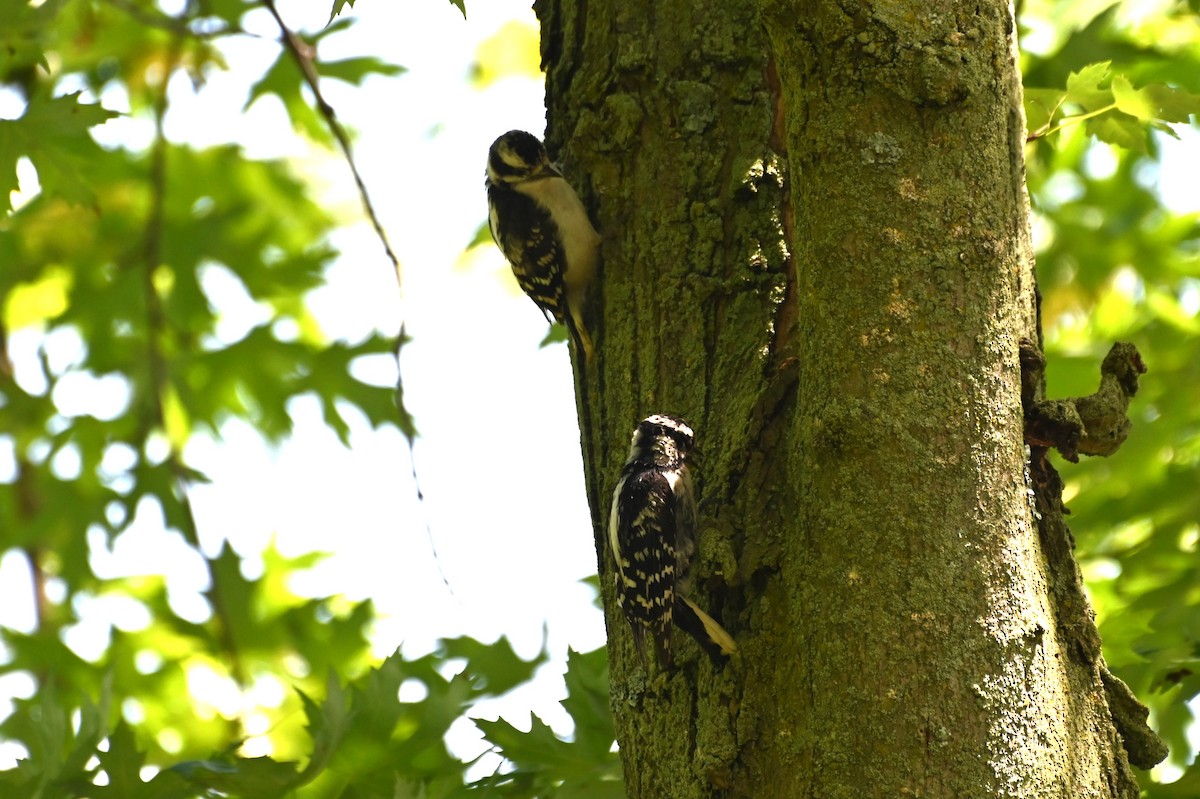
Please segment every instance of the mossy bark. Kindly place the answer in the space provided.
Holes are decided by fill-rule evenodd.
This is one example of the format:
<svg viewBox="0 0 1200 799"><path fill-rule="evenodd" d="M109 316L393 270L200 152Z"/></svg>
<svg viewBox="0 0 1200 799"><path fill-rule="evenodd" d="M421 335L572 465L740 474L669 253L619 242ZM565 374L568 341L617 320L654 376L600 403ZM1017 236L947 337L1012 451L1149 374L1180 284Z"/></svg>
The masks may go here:
<svg viewBox="0 0 1200 799"><path fill-rule="evenodd" d="M1134 793L1096 675L1073 661L1060 642L1046 564L1030 504L1023 438L1018 340L1038 334L1023 166L1024 127L1010 8L999 2L840 3L734 0L716 3L539 0L551 148L584 194L603 235L603 276L589 307L599 358L578 376L580 419L609 633L613 704L630 797L1119 796ZM654 411L681 415L695 426L700 449L701 542L695 599L726 625L741 647L732 664L717 670L678 632L681 666L671 675L642 667L615 604L603 534L609 499L636 420Z"/></svg>

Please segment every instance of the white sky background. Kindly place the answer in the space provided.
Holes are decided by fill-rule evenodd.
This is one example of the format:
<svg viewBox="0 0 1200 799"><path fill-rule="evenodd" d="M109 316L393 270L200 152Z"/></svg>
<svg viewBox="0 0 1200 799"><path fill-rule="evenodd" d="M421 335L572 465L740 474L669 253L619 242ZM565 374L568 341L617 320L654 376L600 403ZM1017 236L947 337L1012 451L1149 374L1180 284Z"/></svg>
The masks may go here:
<svg viewBox="0 0 1200 799"><path fill-rule="evenodd" d="M213 73L198 94L183 76L174 80L166 128L169 138L201 146L237 140L252 158L295 157L324 203L347 221L333 241L343 254L310 304L328 336L358 341L377 328L392 334L403 317L412 340L401 356L407 404L420 430L415 459L426 502L417 504L406 443L396 430L372 431L364 419L353 425L349 450L325 426L315 402L297 402L295 436L273 450L245 424L228 424L220 442L198 441L186 451L189 462L213 480L192 490L202 542L211 556L227 539L251 564L273 536L285 556L321 549L334 555L297 588L306 593L374 600L380 615L372 643L381 657L402 645L407 656L426 653L438 638L467 635L486 641L506 634L523 657L536 655L546 633L554 660L532 685L495 707L525 729L530 708L562 732L570 725L557 703L567 647L586 652L604 644L604 623L583 580L596 566L585 493L567 345L538 346L547 329L543 316L517 289L497 249L488 247L466 268L459 263L465 246L487 215L483 179L488 145L509 128L544 131L543 85L526 77L503 80L480 92L467 81L477 46L511 18L537 25L527 0L469 1L467 21L447 0L358 0L359 24L322 42L321 60L376 54L409 70L397 79L372 78L359 88L326 79L321 87L342 123L356 132L355 157L403 269L403 305L390 264L365 220L346 165L330 152L315 153L293 132L280 104L270 97L241 113L249 88L276 56L278 31L265 11L246 16L245 27L267 38L237 38L223 45L231 69ZM102 576L167 572L174 606L187 617L204 618L205 570L176 534L165 534L158 509L151 505L118 540L114 553L93 559ZM33 625L28 574L18 556L0 562L0 624L27 631ZM204 286L225 314L230 338L262 319L247 296L216 276ZM67 336L48 342L38 330L15 334L9 342L19 373L32 374L39 344L72 359L78 345ZM100 653L114 607L96 602L69 642L86 656ZM293 29L316 30L328 19L330 0L284 0L280 11ZM153 135L147 120L121 119L94 130L101 142L144 147ZM359 376L392 386L395 367L383 356ZM7 712L5 696L28 694L29 682L0 680L0 717ZM109 109L128 111L125 99L116 93L100 98ZM14 752L0 749L0 768L10 767ZM92 541L103 552L103 535Z"/></svg>
<svg viewBox="0 0 1200 799"><path fill-rule="evenodd" d="M311 305L329 336L357 341L376 328L391 333L403 317L412 340L402 355L406 402L420 430L415 459L427 501L417 505L406 446L400 434L355 422L349 450L327 429L315 404L299 402L293 440L272 450L245 424L228 424L222 442L198 441L186 454L214 482L193 490L202 541L210 555L227 539L250 563L273 536L285 556L320 549L334 556L298 587L306 593L374 600L381 616L372 639L381 657L402 645L409 656L427 652L437 638L466 634L487 641L506 634L525 658L537 653L546 628L554 660L533 686L494 706L522 728L529 708L563 732L569 726L557 703L566 648L588 651L604 644L603 621L581 579L595 571L566 344L538 348L547 328L540 311L516 289L498 252L490 247L464 269L462 250L486 215L483 175L487 148L494 137L510 128L544 131L542 83L519 77L477 91L466 79L478 45L512 17L536 25L528 0L469 0L467 21L447 0L359 0L352 13L363 21L321 43L322 60L377 54L410 70L398 79L374 78L360 88L326 80L322 87L342 123L356 131L355 154L382 221L403 264L403 308L389 264L365 220L345 164L328 152L314 153L292 130L278 102L270 97L241 113L249 87L278 54L277 31L265 11L246 17L246 27L266 37L232 39L223 46L231 69L213 73L198 95L184 77L174 83L166 130L173 140L205 145L237 140L251 157L295 157L324 202L347 221L333 241L343 254ZM142 513L111 554L96 557L95 568L104 576L168 571L175 607L193 618L204 616L205 571L176 535L164 533L158 511ZM1166 140L1161 192L1174 209L1200 210L1192 160L1200 142L1193 128L1179 127L1184 143ZM0 561L0 624L27 631L32 623L28 575L18 557ZM244 295L215 279L205 285L227 314L228 335L235 338L261 314ZM44 343L40 333L26 329L9 341L19 371L29 374L39 345L69 360L78 345L65 336ZM105 646L113 606L96 602L70 641L85 656ZM326 22L331 0L283 0L280 10L291 27L314 31ZM96 130L102 142L144 147L153 133L147 120L121 119ZM30 682L0 679L0 716L7 712L6 695L27 695ZM383 385L395 382L388 359L382 357L370 374ZM103 96L106 107L128 111L123 97ZM10 768L13 752L0 748L0 768ZM88 387L96 403L105 404L104 392ZM434 563L426 520L440 559Z"/></svg>

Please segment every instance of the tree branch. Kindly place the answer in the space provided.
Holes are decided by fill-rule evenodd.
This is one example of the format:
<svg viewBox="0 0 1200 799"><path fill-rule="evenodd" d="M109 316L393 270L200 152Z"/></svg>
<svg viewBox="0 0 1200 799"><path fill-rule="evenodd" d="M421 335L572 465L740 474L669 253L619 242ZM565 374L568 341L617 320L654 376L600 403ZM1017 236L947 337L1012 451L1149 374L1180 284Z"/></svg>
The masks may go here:
<svg viewBox="0 0 1200 799"><path fill-rule="evenodd" d="M1033 488L1037 524L1049 570L1057 626L1072 658L1091 669L1103 688L1114 727L1120 737L1128 763L1147 770L1167 757L1167 744L1147 725L1149 710L1136 697L1130 688L1110 671L1102 655L1102 642L1074 553L1074 539L1065 519L1062 479L1047 458L1049 446L1057 447L1064 458L1076 463L1079 453L1104 456L1112 454L1124 441L1132 424L1126 416L1129 402L1138 390L1138 377L1147 370L1134 344L1115 343L1101 365L1101 385L1094 394L1061 400L1042 400L1046 359L1030 340L1022 340L1019 346L1026 443L1030 445L1029 479ZM1125 762L1116 762L1118 786L1123 795L1137 796L1136 781Z"/></svg>
<svg viewBox="0 0 1200 799"><path fill-rule="evenodd" d="M1077 462L1079 453L1105 457L1114 453L1126 439L1132 426L1127 414L1130 399L1137 394L1139 377L1146 372L1146 367L1134 344L1122 342L1115 343L1101 365L1101 382L1096 392L1090 395L1057 400L1044 400L1038 395L1045 366L1044 356L1026 339L1019 345L1023 374L1023 390L1026 444L1037 447L1055 447L1067 461Z"/></svg>
<svg viewBox="0 0 1200 799"><path fill-rule="evenodd" d="M334 110L325 99L319 87L319 78L313 65L314 49L288 28L278 11L274 0L263 0L263 4L274 18L281 32L281 41L299 68L315 99L317 111L321 114L338 144L349 167L363 203L364 209L373 228L394 268L398 285L400 281L400 263L392 248L370 198L364 181L356 165L348 135L336 118Z"/></svg>

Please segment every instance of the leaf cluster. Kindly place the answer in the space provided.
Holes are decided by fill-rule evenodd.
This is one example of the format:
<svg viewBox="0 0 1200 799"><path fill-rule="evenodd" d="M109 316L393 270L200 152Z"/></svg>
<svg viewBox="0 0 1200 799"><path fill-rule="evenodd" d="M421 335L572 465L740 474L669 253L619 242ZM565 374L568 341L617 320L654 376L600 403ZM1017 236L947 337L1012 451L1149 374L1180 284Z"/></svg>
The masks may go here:
<svg viewBox="0 0 1200 799"><path fill-rule="evenodd" d="M321 553L286 558L272 545L245 558L228 543L203 547L190 495L206 477L190 461L191 445L239 423L278 443L291 434L299 401L316 401L329 427L347 444L353 418L415 434L397 391L355 377L356 361L394 353L405 339L392 330L353 341L330 339L307 307L337 253L328 241L337 223L287 161L251 158L234 143L195 148L165 135L172 76L185 75L197 88L224 65L221 43L245 35L241 19L260 5L240 0L198 0L175 16L144 0L0 0L0 80L21 97L22 113L0 123L0 443L13 467L0 475L0 552L22 555L33 576L36 617L28 630L0 628L0 674L31 685L0 724L0 741L25 751L15 767L0 772L0 796L150 799L228 796L367 797L535 796L617 795L621 783L608 708L605 652L570 655L564 708L576 726L573 740L561 739L536 717L529 735L501 720L477 722L496 772L469 783L466 763L447 748L447 733L466 724L479 705L531 680L547 653L523 661L506 641L445 640L428 656L374 661L369 652L372 603L298 594L291 580L321 565ZM361 81L403 74L402 68L373 57L322 60L322 43L353 24L344 18L310 34L282 30L272 63L249 90L246 107L270 97L282 103L297 134L316 147L337 144L333 111L311 96L312 80ZM173 539L174 558L201 565L208 588L187 608L164 576L103 574L96 559L136 537L136 521L157 513ZM149 127L154 135L145 147L99 145L93 131L117 117ZM130 110L121 115L95 98L125 96ZM99 633L100 650L78 643Z"/></svg>
<svg viewBox="0 0 1200 799"><path fill-rule="evenodd" d="M1101 61L1069 74L1065 89L1025 88L1027 122L1030 140L1051 135L1074 123L1085 122L1087 133L1102 141L1133 150L1147 151L1148 130L1179 138L1169 123L1187 123L1193 114L1200 113L1200 96L1178 87L1156 82L1137 90L1124 74L1111 75L1111 61ZM1063 116L1063 108L1078 108L1077 113Z"/></svg>
<svg viewBox="0 0 1200 799"><path fill-rule="evenodd" d="M298 691L305 723L303 749L307 762L237 754L237 742L202 759L181 760L165 768L150 768L134 727L123 719L110 723L112 690L103 690L101 704L65 702L54 689L23 702L11 725L32 755L0 776L0 786L7 794L52 799L206 799L210 797L357 797L445 799L474 796L534 797L621 796L621 782L607 702L607 670L604 650L570 655L567 682L570 694L562 703L576 724L575 740L568 742L556 736L535 716L532 731L523 734L503 721L475 721L487 738L510 761L502 773L466 783L463 763L446 749L446 734L479 700L502 695L530 679L546 658L544 651L530 661L522 660L504 638L492 645L463 638L443 641L434 653L409 661L398 652L346 685L330 670L321 699ZM401 701L401 690L416 687L425 695L420 700ZM448 665L463 662L461 670L447 676Z"/></svg>

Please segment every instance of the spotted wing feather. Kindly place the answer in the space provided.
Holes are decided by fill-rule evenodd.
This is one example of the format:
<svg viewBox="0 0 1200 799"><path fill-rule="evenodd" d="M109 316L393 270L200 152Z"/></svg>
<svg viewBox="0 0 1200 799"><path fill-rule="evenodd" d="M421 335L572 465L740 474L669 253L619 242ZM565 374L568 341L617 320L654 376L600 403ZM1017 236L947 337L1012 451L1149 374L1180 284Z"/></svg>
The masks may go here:
<svg viewBox="0 0 1200 799"><path fill-rule="evenodd" d="M676 561L675 536L676 520L674 494L669 489L668 478L656 468L627 474L615 496L611 531L616 559L618 603L629 620L640 656L644 658L646 638L650 636L660 668L669 669L673 664L670 632L676 591L675 583Z"/></svg>
<svg viewBox="0 0 1200 799"><path fill-rule="evenodd" d="M519 285L544 313L548 321L563 322L567 309L566 289L561 275L556 273L555 265L563 262L564 255L558 229L551 218L536 212L535 199L503 185L489 184L488 191L490 204L489 225L494 239L511 266Z"/></svg>

